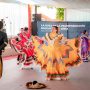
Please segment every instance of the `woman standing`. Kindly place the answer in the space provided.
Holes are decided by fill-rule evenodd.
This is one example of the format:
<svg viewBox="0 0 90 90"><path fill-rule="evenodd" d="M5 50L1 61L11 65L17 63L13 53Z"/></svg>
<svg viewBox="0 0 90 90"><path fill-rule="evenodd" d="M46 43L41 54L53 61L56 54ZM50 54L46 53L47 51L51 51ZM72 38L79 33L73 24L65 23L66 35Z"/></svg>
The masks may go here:
<svg viewBox="0 0 90 90"><path fill-rule="evenodd" d="M88 34L86 30L84 30L81 36L81 41L80 45L81 49L81 57L83 60L83 62L88 62L87 57L88 57L89 47L89 41Z"/></svg>
<svg viewBox="0 0 90 90"><path fill-rule="evenodd" d="M41 43L37 42L41 40L36 39L38 38L33 37L34 44L35 46L35 50L37 59L37 63L40 63L42 69L45 69L47 74L47 79L49 80L56 79L61 80L59 79L63 80L67 80L67 77L69 74L68 66L72 66L77 65L80 63L81 63L81 61L77 51L78 51L78 49L75 45L75 39L69 40L68 41L64 38L62 34L59 34L59 30L57 26L53 26L52 28L52 32L50 33L46 33L45 37L43 39L43 43Z"/></svg>
<svg viewBox="0 0 90 90"><path fill-rule="evenodd" d="M8 42L7 35L6 33L2 31L3 29L3 23L4 22L0 21L0 79L2 77L3 65L2 56L2 52L3 52L5 47L6 47Z"/></svg>
<svg viewBox="0 0 90 90"><path fill-rule="evenodd" d="M25 29L21 29L21 31L18 35L18 36L15 37L17 38L12 38L10 41L11 45L11 47L12 45L16 52L17 51L18 52L18 56L17 61L18 59L18 64L20 64L22 68L22 69L26 67L31 65L32 64L32 60L34 60L35 59L34 54L34 45L33 47L32 42L30 34L28 32L28 28L23 28Z"/></svg>

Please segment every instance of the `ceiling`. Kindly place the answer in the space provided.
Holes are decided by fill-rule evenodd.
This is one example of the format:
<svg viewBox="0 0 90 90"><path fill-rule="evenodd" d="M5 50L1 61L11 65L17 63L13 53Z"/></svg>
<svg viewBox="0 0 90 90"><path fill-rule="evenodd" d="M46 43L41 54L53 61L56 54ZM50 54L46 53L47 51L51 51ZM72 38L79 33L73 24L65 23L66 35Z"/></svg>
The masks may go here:
<svg viewBox="0 0 90 90"><path fill-rule="evenodd" d="M17 1L15 0L0 0L0 2L4 2L13 3L17 3Z"/></svg>
<svg viewBox="0 0 90 90"><path fill-rule="evenodd" d="M80 8L89 9L90 7L90 0L0 0L2 2L15 3L19 3L22 2L26 4L33 4L31 3L38 5L45 5L58 7L63 8ZM19 1L20 1L21 2L19 2Z"/></svg>

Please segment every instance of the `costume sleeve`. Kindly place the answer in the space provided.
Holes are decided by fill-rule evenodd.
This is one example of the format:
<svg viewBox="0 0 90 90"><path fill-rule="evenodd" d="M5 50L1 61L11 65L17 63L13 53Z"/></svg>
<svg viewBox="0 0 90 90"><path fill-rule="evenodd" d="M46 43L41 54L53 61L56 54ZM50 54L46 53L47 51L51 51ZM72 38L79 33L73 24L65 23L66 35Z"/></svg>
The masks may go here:
<svg viewBox="0 0 90 90"><path fill-rule="evenodd" d="M7 46L8 42L7 34L5 33L4 32L3 39L4 43L1 45L0 46L0 52L2 49L3 51L6 46Z"/></svg>

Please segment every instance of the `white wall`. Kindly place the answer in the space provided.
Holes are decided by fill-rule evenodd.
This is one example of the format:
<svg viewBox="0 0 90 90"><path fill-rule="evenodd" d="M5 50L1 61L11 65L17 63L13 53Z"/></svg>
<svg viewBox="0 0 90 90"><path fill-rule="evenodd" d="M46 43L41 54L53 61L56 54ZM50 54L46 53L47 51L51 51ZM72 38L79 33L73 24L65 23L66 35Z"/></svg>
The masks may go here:
<svg viewBox="0 0 90 90"><path fill-rule="evenodd" d="M46 6L42 6L38 8L38 12L37 13L46 15L47 16L52 19L56 19L56 8L49 8Z"/></svg>
<svg viewBox="0 0 90 90"><path fill-rule="evenodd" d="M90 21L90 9L66 9L65 14L65 20L68 21Z"/></svg>
<svg viewBox="0 0 90 90"><path fill-rule="evenodd" d="M5 19L6 26L6 30L7 34L11 36L12 35L17 35L15 34L19 33L20 28L23 27L28 26L28 6L27 5L19 4L5 3L0 3L0 19Z"/></svg>

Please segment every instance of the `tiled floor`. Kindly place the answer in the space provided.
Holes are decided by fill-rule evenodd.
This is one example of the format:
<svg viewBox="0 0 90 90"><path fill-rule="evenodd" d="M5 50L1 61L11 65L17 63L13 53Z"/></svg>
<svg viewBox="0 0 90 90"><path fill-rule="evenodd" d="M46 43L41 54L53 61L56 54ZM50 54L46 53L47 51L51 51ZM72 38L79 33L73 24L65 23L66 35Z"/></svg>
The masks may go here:
<svg viewBox="0 0 90 90"><path fill-rule="evenodd" d="M45 83L48 87L46 87L48 88L43 90L90 90L90 62L86 63L84 63L79 67L71 68L70 71L70 77L69 75L70 80L66 81L46 81L45 78L46 74L45 76L45 71L40 71L40 70L39 66L36 66L34 70L26 69L27 70L22 70L18 67L20 66L17 66L16 61L16 59L8 61L4 61L4 70L2 79L0 81L0 90L27 90L25 86L25 83L29 81L37 80L37 81Z"/></svg>

